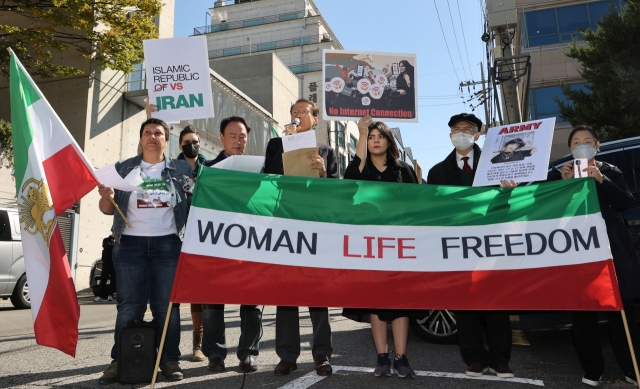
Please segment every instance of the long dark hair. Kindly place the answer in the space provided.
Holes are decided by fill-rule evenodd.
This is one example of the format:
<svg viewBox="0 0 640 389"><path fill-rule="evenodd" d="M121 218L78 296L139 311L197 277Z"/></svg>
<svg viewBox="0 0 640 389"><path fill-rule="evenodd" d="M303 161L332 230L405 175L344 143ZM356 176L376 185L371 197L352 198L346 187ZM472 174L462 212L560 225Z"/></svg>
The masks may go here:
<svg viewBox="0 0 640 389"><path fill-rule="evenodd" d="M398 62L400 63L398 64L403 64L404 68L405 66L405 71L399 74L401 75L404 73L408 74L412 82L413 82L414 78L414 67L406 60L402 60Z"/></svg>
<svg viewBox="0 0 640 389"><path fill-rule="evenodd" d="M386 153L387 158L385 164L386 166L391 161L397 160L399 156L399 151L393 135L391 131L387 125L384 122L378 121L371 124L368 128L368 134L372 131L373 130L378 130L382 136L386 139L388 143L388 147ZM371 160L370 152L367 144L367 160ZM368 135L366 140L368 142Z"/></svg>

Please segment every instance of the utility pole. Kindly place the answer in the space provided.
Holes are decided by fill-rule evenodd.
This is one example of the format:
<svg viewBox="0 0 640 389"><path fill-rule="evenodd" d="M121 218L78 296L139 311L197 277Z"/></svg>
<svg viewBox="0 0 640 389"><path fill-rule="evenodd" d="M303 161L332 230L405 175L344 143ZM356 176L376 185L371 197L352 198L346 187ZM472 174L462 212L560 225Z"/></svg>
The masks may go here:
<svg viewBox="0 0 640 389"><path fill-rule="evenodd" d="M518 85L516 77L512 76L505 80L500 80L500 87L502 94L503 107L505 114L506 124L522 122L522 117L520 107L520 102L518 90ZM499 35L497 33L498 47L502 48L502 56L495 59L513 56L512 45L513 34L508 29L504 31L499 31ZM514 61L508 61L510 62L499 66L504 69L498 69L500 74L505 74L515 67Z"/></svg>
<svg viewBox="0 0 640 389"><path fill-rule="evenodd" d="M488 96L488 91L485 84L484 73L482 67L482 63L480 64L481 70L481 76L482 80L478 82L479 81L473 81L461 82L459 85L460 88L478 85L482 85L481 93L482 93L481 97L477 96L480 92L476 93L468 100L465 103L470 101L475 98L478 98L479 101L476 107L480 105L484 105L485 115L485 124L486 128L489 128L489 120L488 105L490 102Z"/></svg>
<svg viewBox="0 0 640 389"><path fill-rule="evenodd" d="M480 66L481 74L481 78L483 94L484 101L485 119L485 124L488 128L490 124L489 120L489 111L488 104L489 100L487 95L485 95L487 89L486 89L483 65L481 61Z"/></svg>

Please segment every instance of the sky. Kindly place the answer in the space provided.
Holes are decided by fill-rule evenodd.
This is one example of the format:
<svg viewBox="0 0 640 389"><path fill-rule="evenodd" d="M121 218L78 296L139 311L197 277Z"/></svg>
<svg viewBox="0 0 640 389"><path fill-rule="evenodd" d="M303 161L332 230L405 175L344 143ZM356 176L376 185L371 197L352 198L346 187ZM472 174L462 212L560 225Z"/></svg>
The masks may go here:
<svg viewBox="0 0 640 389"><path fill-rule="evenodd" d="M459 86L461 82L481 80L480 65L485 57L484 44L480 38L483 32L480 0L314 0L317 7L346 50L366 50L371 51L417 53L418 123L403 123L385 122L391 127L400 127L405 148L411 147L414 158L422 165L424 179L431 167L445 158L453 149L449 136L448 120L451 116L464 112L471 112L467 87L461 92ZM174 35L178 37L193 35L193 28L204 26L206 13L216 0L175 0L175 26ZM484 110L481 105L474 113L484 122ZM475 91L481 90L477 85Z"/></svg>

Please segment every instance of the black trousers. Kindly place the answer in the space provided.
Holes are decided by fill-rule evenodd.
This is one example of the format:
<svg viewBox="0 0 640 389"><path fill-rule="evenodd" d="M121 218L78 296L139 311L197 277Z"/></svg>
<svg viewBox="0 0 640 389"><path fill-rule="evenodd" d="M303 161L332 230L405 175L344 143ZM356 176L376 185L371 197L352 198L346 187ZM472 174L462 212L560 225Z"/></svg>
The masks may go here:
<svg viewBox="0 0 640 389"><path fill-rule="evenodd" d="M463 359L467 366L475 362L479 362L491 366L497 364L508 364L510 359L512 339L510 319L508 313L497 311L455 311L460 351ZM486 331L489 350L485 348L482 336L482 321L483 317L486 322Z"/></svg>
<svg viewBox="0 0 640 389"><path fill-rule="evenodd" d="M202 311L203 335L202 351L205 356L210 357L221 357L225 359L227 355L227 350L224 311L225 306L221 304L204 304ZM240 305L240 319L241 333L238 345L237 356L240 361L248 355L258 356L259 352L259 339L261 327L261 311L256 305Z"/></svg>
<svg viewBox="0 0 640 389"><path fill-rule="evenodd" d="M116 289L116 277L114 265L112 261L103 261L102 265L101 276L99 281L99 285L97 295L103 299L107 299L108 295L112 295ZM111 284L107 284L107 280L111 280Z"/></svg>
<svg viewBox="0 0 640 389"><path fill-rule="evenodd" d="M574 345L581 365L587 379L598 380L604 371L605 365L598 326L598 312L588 312L572 312L573 332ZM624 374L631 377L635 376L621 313L617 312L607 312L608 318L608 326L611 345L617 362ZM640 329L638 328L633 300L624 300L623 303L631 337L637 360L640 361Z"/></svg>
<svg viewBox="0 0 640 389"><path fill-rule="evenodd" d="M295 363L300 353L300 338L299 307L284 307L278 306L276 313L276 354L283 360L290 362ZM333 349L330 322L328 308L309 307L310 316L313 329L312 354L315 361L319 355L324 355L330 359Z"/></svg>

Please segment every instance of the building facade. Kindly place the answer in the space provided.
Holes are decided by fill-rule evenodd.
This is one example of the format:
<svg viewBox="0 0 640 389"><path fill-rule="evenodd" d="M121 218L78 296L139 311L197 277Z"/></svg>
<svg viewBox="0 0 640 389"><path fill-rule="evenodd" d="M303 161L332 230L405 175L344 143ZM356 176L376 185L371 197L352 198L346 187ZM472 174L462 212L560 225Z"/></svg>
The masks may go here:
<svg viewBox="0 0 640 389"><path fill-rule="evenodd" d="M562 79L574 88L585 89L587 83L580 75L580 62L564 55L575 37L579 42L582 38L579 29L597 29L597 22L610 11L611 5L617 13L626 3L622 0L587 1L583 0L515 0L515 12L517 12L517 26L512 30L515 34L512 44L516 53L529 53L531 65L530 81L527 99L527 117L523 120L532 120L555 117L556 121L551 157L552 162L568 153L567 138L571 129L570 123L560 116L558 105L554 99L558 97L562 102L565 98L560 86ZM497 1L493 3L493 11L497 10ZM487 9L491 15L492 9Z"/></svg>
<svg viewBox="0 0 640 389"><path fill-rule="evenodd" d="M316 102L322 111L323 106L322 51L326 49L344 49L312 0L230 0L228 1L216 1L210 11L210 24L193 29L195 35L206 34L211 68L224 74L217 63L233 58L246 58L267 52L273 52L298 79L298 91L297 98L304 98ZM339 157L339 169L342 176L350 159L348 142L351 138L358 139L357 127L354 122L326 121L320 120L315 130L318 141L334 147ZM271 112L281 125L289 122L288 110L294 99L285 107L278 107L279 112ZM250 96L261 93L258 88L247 86L243 91ZM280 126L279 132L285 130Z"/></svg>

